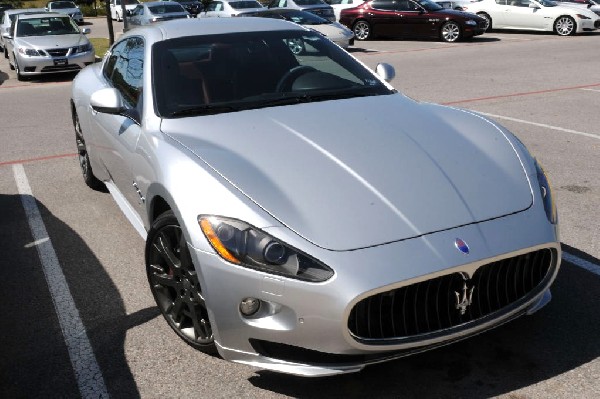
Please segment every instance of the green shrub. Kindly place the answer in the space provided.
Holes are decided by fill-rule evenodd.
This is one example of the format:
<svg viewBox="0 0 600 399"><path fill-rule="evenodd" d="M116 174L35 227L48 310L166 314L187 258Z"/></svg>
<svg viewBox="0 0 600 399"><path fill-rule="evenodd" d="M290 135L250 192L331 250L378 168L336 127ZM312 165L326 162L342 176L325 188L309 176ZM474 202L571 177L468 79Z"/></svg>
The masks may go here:
<svg viewBox="0 0 600 399"><path fill-rule="evenodd" d="M85 17L89 17L106 16L106 11L104 5L105 4L101 4L96 8L95 9L93 5L81 4L80 3L79 7Z"/></svg>

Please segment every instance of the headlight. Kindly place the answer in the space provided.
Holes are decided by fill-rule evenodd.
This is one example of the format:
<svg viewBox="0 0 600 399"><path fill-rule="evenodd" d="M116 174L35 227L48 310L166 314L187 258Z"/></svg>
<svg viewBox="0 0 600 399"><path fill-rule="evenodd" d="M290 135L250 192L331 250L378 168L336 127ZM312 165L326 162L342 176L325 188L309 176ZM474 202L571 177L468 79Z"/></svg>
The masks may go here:
<svg viewBox="0 0 600 399"><path fill-rule="evenodd" d="M473 20L468 20L464 23L467 25L475 26L478 24Z"/></svg>
<svg viewBox="0 0 600 399"><path fill-rule="evenodd" d="M18 52L21 54L29 56L41 56L43 55L38 52L39 51L34 49L28 48L19 47Z"/></svg>
<svg viewBox="0 0 600 399"><path fill-rule="evenodd" d="M556 224L558 220L557 210L554 202L550 185L543 169L536 160L535 163L537 175L538 182L540 186L540 189L545 211L549 221L553 224Z"/></svg>
<svg viewBox="0 0 600 399"><path fill-rule="evenodd" d="M303 254L269 235L241 221L213 216L198 216L198 222L204 234L219 256L225 260L234 264L270 273L311 282L321 282L333 277L333 270L307 255Z"/></svg>
<svg viewBox="0 0 600 399"><path fill-rule="evenodd" d="M77 47L76 48L76 53L82 53L92 51L93 48L91 43L86 43L88 44L81 45Z"/></svg>

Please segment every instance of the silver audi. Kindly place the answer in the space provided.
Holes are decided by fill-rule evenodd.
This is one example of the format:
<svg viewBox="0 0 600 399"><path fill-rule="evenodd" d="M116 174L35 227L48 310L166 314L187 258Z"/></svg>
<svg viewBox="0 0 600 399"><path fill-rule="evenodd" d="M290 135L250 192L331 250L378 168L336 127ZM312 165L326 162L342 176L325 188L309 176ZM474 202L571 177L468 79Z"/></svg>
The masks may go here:
<svg viewBox="0 0 600 399"><path fill-rule="evenodd" d="M16 71L18 80L24 80L34 76L79 71L86 66L95 62L95 52L92 45L85 35L91 31L85 27L82 31L68 15L54 13L41 13L39 14L19 14L8 32L3 35L10 68Z"/></svg>
<svg viewBox="0 0 600 399"><path fill-rule="evenodd" d="M376 74L320 34L286 21L258 18L171 21L129 31L114 44L102 62L81 71L73 82L71 108L80 163L86 185L97 189L106 187L146 243L145 260L150 289L169 327L191 347L240 363L296 375L315 376L357 372L367 365L434 348L486 331L521 315L533 314L550 300L550 286L558 271L561 257L556 210L548 181L541 166L514 135L497 123L471 111L412 101L388 84L394 74L392 66L379 64ZM292 51L300 41L305 52Z"/></svg>

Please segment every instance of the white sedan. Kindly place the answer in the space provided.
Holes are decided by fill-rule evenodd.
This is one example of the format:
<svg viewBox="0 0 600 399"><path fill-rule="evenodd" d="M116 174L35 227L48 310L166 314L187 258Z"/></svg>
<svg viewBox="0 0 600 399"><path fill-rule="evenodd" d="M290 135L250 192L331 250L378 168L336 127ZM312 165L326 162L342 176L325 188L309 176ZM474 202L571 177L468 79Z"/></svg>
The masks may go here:
<svg viewBox="0 0 600 399"><path fill-rule="evenodd" d="M338 22L334 22L309 12L288 8L271 8L266 10L241 14L240 16L249 17L258 17L280 19L296 23L310 29L318 32L341 47L345 49L354 44L354 33L349 29ZM299 41L288 41L290 48L294 54L300 54L306 50Z"/></svg>
<svg viewBox="0 0 600 399"><path fill-rule="evenodd" d="M557 5L557 3L547 0L482 0L469 6L468 11L488 19L488 29L513 29L520 30L553 31L562 36L571 35L600 28L600 17L593 12L585 9L579 9Z"/></svg>
<svg viewBox="0 0 600 399"><path fill-rule="evenodd" d="M213 1L208 4L204 10L198 14L198 18L227 17L233 17L243 13L263 10L267 8L263 6L256 0L241 0L229 1L223 0L225 1Z"/></svg>

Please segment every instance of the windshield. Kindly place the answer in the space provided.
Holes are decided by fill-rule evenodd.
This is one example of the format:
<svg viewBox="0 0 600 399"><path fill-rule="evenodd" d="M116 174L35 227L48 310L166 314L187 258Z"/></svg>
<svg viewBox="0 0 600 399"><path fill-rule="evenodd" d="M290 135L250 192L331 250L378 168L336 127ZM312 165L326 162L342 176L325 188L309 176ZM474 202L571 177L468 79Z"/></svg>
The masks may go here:
<svg viewBox="0 0 600 399"><path fill-rule="evenodd" d="M51 5L50 9L61 9L76 8L76 5L72 2L64 1L60 1L62 2L54 2L50 3Z"/></svg>
<svg viewBox="0 0 600 399"><path fill-rule="evenodd" d="M163 4L165 5L154 6L148 7L148 8L152 14L159 14L176 13L180 13L185 12L185 11L181 5L177 4Z"/></svg>
<svg viewBox="0 0 600 399"><path fill-rule="evenodd" d="M553 1L547 0L546 0L535 0L538 1L542 6L547 7L554 7L558 5ZM521 0L521 2L523 5L527 4L527 6L528 6L530 2L527 0Z"/></svg>
<svg viewBox="0 0 600 399"><path fill-rule="evenodd" d="M324 1L320 0L294 0L294 2L298 5L302 6L311 5L325 5Z"/></svg>
<svg viewBox="0 0 600 399"><path fill-rule="evenodd" d="M436 3L430 0L415 0L415 2L428 11L438 11L443 9L443 7Z"/></svg>
<svg viewBox="0 0 600 399"><path fill-rule="evenodd" d="M232 8L239 10L240 9L261 8L262 8L262 5L256 1L252 0L245 0L241 1L230 1L229 4L230 4Z"/></svg>
<svg viewBox="0 0 600 399"><path fill-rule="evenodd" d="M384 85L367 69L338 47L318 33L297 30L291 31L251 32L177 38L156 43L152 48L152 78L156 110L160 117L170 118L231 112L243 110L345 98L391 94L395 92Z"/></svg>
<svg viewBox="0 0 600 399"><path fill-rule="evenodd" d="M79 29L71 19L70 17L67 16L63 17L35 18L30 18L18 21L16 35L17 37L34 36L66 35L79 33Z"/></svg>

